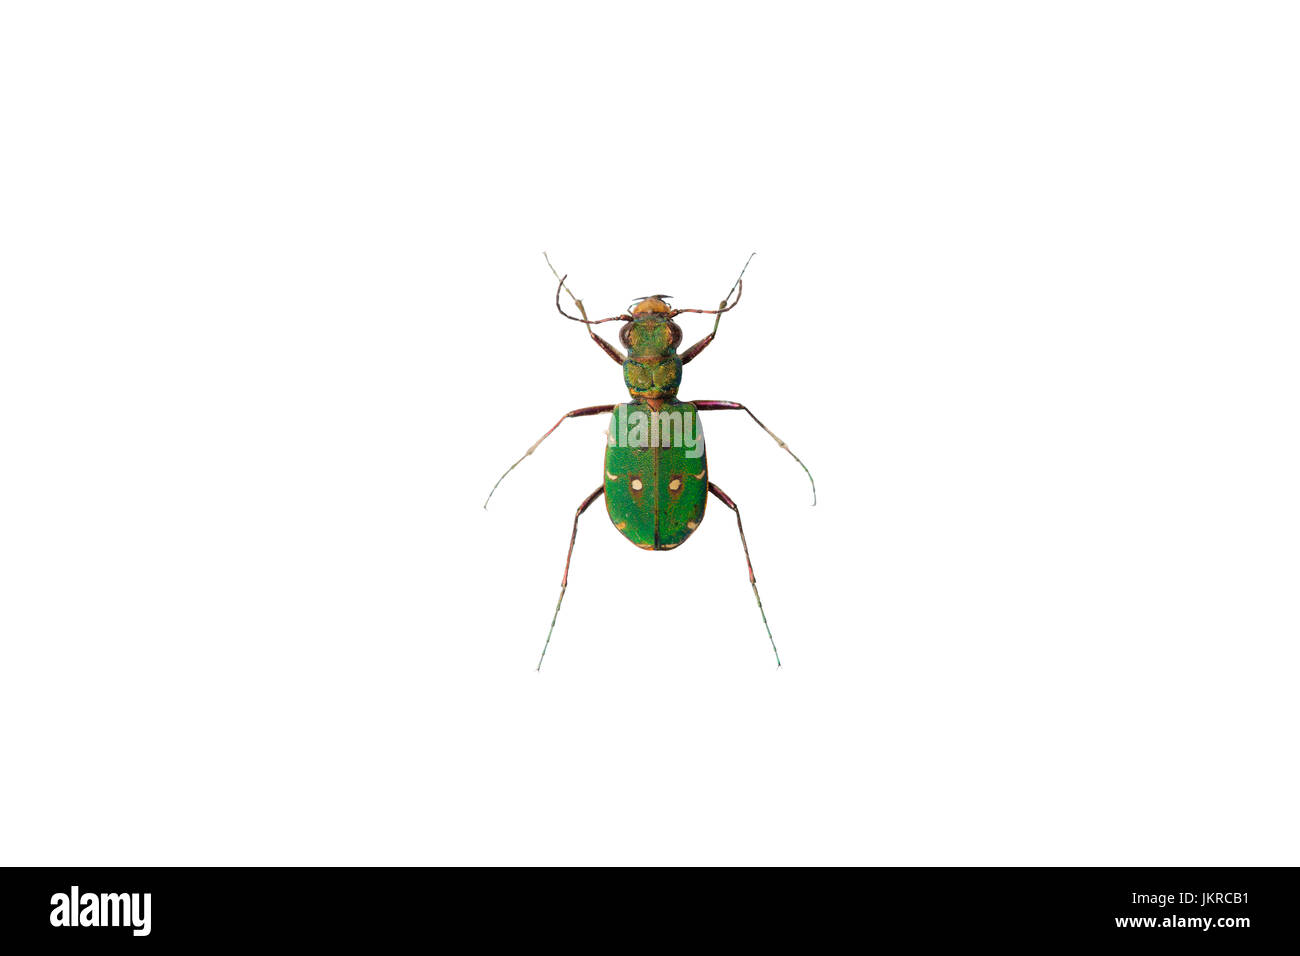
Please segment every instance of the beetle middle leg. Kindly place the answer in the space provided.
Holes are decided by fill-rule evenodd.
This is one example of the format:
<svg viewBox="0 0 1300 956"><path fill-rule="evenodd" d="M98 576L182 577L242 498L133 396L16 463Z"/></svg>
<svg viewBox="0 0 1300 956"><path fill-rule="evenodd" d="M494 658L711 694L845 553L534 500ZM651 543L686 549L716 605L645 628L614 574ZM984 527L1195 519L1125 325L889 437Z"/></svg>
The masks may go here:
<svg viewBox="0 0 1300 956"><path fill-rule="evenodd" d="M738 507L733 500L714 483L709 482L708 489L715 497L736 514L737 524L748 569L749 579L776 659L778 668L782 665L763 607L756 584L755 576L750 557Z"/></svg>
<svg viewBox="0 0 1300 956"><path fill-rule="evenodd" d="M815 481L807 467L782 439L777 436L743 404L730 401L699 400L691 402L698 411L727 410L743 410L800 465L808 476L812 485L813 501L814 507L817 501Z"/></svg>
<svg viewBox="0 0 1300 956"><path fill-rule="evenodd" d="M509 473L535 451L538 446L548 437L568 418L584 417L604 413L612 412L615 407L612 403L608 405L592 406L574 410L565 414L514 463L503 474L494 485L483 505L485 510L495 490Z"/></svg>
<svg viewBox="0 0 1300 956"><path fill-rule="evenodd" d="M579 519L592 503L604 493L603 483L583 501L576 510L572 534L566 559L560 594L537 668L540 671L558 615L567 586L567 579L573 551L575 545Z"/></svg>

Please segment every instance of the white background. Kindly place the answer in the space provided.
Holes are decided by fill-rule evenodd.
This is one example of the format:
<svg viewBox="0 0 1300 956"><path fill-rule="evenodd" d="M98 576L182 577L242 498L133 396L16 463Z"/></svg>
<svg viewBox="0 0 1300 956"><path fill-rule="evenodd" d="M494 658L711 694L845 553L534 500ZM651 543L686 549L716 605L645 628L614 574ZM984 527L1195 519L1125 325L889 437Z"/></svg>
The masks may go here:
<svg viewBox="0 0 1300 956"><path fill-rule="evenodd" d="M1300 40L1293 5L1257 3L7 4L0 25L0 761L0 862L16 864L411 863L1295 864L1300 459L1296 450ZM685 306L713 307L754 248L743 301L684 379L683 397L744 401L803 457L819 481L816 509L801 470L742 414L706 415L711 477L739 502L784 669L777 671L750 592L733 520L717 503L687 548L642 554L595 507L582 522L568 594L543 672L535 673L576 505L600 480L603 421L568 422L480 508L491 482L565 410L623 397L620 371L554 310L544 248L597 315L662 290ZM691 342L711 320L683 318Z"/></svg>

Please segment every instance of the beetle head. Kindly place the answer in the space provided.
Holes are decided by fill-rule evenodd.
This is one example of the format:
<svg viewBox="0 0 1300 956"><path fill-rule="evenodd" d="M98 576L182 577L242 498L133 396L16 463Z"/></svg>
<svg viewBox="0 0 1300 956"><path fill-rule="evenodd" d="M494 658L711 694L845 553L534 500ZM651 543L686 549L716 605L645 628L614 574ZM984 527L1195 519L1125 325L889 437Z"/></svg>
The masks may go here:
<svg viewBox="0 0 1300 956"><path fill-rule="evenodd" d="M672 297L663 293L639 298L635 300L628 310L628 315L637 316L659 314L670 314L672 310L667 300Z"/></svg>

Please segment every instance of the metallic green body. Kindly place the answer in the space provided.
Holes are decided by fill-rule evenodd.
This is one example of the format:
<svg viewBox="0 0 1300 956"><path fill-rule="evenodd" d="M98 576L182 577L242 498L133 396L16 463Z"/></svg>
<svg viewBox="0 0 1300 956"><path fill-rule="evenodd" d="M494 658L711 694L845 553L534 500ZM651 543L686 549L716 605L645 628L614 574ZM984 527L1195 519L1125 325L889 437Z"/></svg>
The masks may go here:
<svg viewBox="0 0 1300 956"><path fill-rule="evenodd" d="M796 455L742 404L730 401L680 402L677 397L684 365L694 360L716 337L720 316L736 306L743 291L743 271L716 310L672 307L663 294L640 297L621 315L590 321L580 299L569 293L582 316L565 313L560 300L566 280L557 273L556 308L566 318L586 325L588 334L605 355L621 365L631 403L591 405L566 413L505 472L488 495L489 502L499 483L567 419L612 412L602 484L583 499L576 509L560 591L537 669L544 660L566 590L581 517L599 496L604 498L611 523L630 541L645 550L668 550L678 547L699 527L710 493L734 513L750 583L779 668L780 662L759 594L738 505L720 488L710 483L699 415L700 411L742 410L802 466ZM713 331L678 355L684 334L673 318L686 312L715 315ZM622 322L618 340L627 350L626 355L595 332L593 327L608 322Z"/></svg>
<svg viewBox="0 0 1300 956"><path fill-rule="evenodd" d="M707 463L697 410L693 404L671 400L663 402L657 410L644 401L617 406L612 416L605 460L604 495L610 520L621 533L639 547L649 550L667 550L677 547L691 535L703 519L708 493ZM640 415L652 422L641 443L635 425Z"/></svg>

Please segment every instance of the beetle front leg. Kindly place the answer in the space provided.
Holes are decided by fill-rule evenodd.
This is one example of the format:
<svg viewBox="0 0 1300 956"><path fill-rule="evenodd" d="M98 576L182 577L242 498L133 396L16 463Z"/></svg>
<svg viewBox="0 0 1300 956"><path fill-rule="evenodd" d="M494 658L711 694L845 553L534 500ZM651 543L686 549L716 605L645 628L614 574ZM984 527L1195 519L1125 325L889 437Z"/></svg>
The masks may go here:
<svg viewBox="0 0 1300 956"><path fill-rule="evenodd" d="M588 332L597 345L618 364L622 366L627 357L602 337L598 335L588 326Z"/></svg>
<svg viewBox="0 0 1300 956"><path fill-rule="evenodd" d="M625 361L627 357L619 350L603 338L595 333L587 316L582 300L578 299L565 284L565 278L560 276L551 262L548 255L544 252L544 258L552 272L560 282L560 286L557 290L557 308L559 308L559 294L561 290L569 292L582 317L581 321L586 324L588 333L594 342L612 359L621 366ZM561 314L573 319L565 313L560 309Z"/></svg>
<svg viewBox="0 0 1300 956"><path fill-rule="evenodd" d="M743 410L798 463L808 476L812 485L813 499L813 506L817 503L816 489L815 482L810 472L798 456L790 449L786 443L777 436L765 425L744 405L736 402L707 400L709 401L693 401L692 403L698 411L715 410Z"/></svg>
<svg viewBox="0 0 1300 956"><path fill-rule="evenodd" d="M750 557L738 507L732 499L715 484L709 482L708 489L714 496L735 513L752 589L759 607L761 616L776 658L778 668L782 665L762 604L756 584L755 576Z"/></svg>
<svg viewBox="0 0 1300 956"><path fill-rule="evenodd" d="M576 540L579 519L594 501L604 493L603 483L581 503L575 514L573 529L566 559L560 594L537 668L540 671L559 612L567 586L567 577Z"/></svg>
<svg viewBox="0 0 1300 956"><path fill-rule="evenodd" d="M527 450L524 455L508 468L494 485L483 505L485 510L496 489L508 474L527 457L531 455L542 442L548 437L566 420L570 418L582 417L604 413L612 412L615 406L611 404L581 408L567 413Z"/></svg>
<svg viewBox="0 0 1300 956"><path fill-rule="evenodd" d="M727 304L727 300L723 300L719 305L719 313L715 318L715 324L712 331L705 337L688 348L680 357L683 365L687 364L700 354L715 338L720 324L721 314Z"/></svg>
<svg viewBox="0 0 1300 956"><path fill-rule="evenodd" d="M683 365L689 363L696 357L713 341L719 328L721 315L725 312L729 311L738 304L743 293L743 276L756 253L751 253L731 290L714 312L716 317L713 329L708 335L688 348L680 357ZM673 315L695 312L707 312L712 310L682 309L674 310ZM730 301L731 292L737 292L735 302Z"/></svg>
<svg viewBox="0 0 1300 956"><path fill-rule="evenodd" d="M595 333L590 323L586 325L588 333L594 342L612 359L621 366L626 361L626 357L623 353L602 337ZM581 314L584 322L588 319L582 300L574 298L575 303Z"/></svg>

